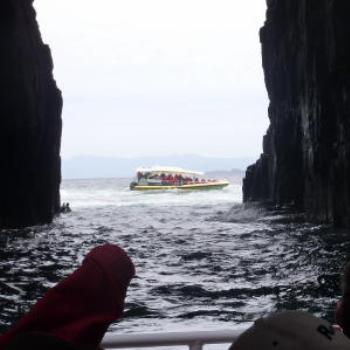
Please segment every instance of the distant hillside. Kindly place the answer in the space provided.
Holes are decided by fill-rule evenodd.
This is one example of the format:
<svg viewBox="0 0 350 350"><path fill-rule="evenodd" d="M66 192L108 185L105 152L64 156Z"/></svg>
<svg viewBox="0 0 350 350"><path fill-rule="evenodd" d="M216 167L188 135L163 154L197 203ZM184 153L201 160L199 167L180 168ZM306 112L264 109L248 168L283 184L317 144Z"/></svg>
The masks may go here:
<svg viewBox="0 0 350 350"><path fill-rule="evenodd" d="M135 169L141 166L153 166L157 165L168 166L175 166L197 170L207 173L220 170L219 173L235 171L244 171L246 167L254 162L255 158L213 157L209 157L197 155L171 155L167 156L137 157L132 158L110 157L86 156L80 156L62 160L62 174L63 178L87 178L110 177L131 177L135 174ZM230 176L227 173L225 177Z"/></svg>

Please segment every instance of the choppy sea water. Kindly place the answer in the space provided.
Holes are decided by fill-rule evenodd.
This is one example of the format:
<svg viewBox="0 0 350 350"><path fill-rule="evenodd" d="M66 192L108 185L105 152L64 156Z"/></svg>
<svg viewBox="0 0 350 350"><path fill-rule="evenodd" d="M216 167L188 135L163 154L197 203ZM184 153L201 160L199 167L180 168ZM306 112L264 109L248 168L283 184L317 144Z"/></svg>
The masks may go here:
<svg viewBox="0 0 350 350"><path fill-rule="evenodd" d="M281 212L266 210L256 207L246 207L241 204L241 184L234 184L222 190L190 192L173 191L150 193L128 191L128 179L97 179L93 180L63 180L61 196L63 202L69 202L73 211L59 217L50 225L22 230L2 231L0 235L0 330L4 331L17 319L50 287L74 270L91 248L107 242L119 244L130 254L136 266L137 275L129 288L124 319L112 325L111 330L123 333L134 332L220 329L246 325L258 317L277 310L294 309L307 310L332 321L335 302L340 293L339 274L350 253L349 232L305 223Z"/></svg>

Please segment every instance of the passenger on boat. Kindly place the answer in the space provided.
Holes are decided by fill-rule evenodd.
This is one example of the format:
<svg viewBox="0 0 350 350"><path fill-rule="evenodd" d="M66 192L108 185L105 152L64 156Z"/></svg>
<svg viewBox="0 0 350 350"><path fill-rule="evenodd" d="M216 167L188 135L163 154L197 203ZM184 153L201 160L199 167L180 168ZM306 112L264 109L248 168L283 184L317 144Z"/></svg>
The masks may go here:
<svg viewBox="0 0 350 350"><path fill-rule="evenodd" d="M166 178L164 173L163 172L160 176L161 184L164 185L166 184Z"/></svg>
<svg viewBox="0 0 350 350"><path fill-rule="evenodd" d="M343 350L350 349L350 340L341 332L335 330L331 324L308 313L297 311L286 311L284 312L276 313L264 318L259 319L232 344L229 350L271 350L275 349L284 350Z"/></svg>
<svg viewBox="0 0 350 350"><path fill-rule="evenodd" d="M345 266L343 275L342 280L342 297L337 304L336 311L336 320L337 324L341 327L344 333L350 338L350 261Z"/></svg>
<svg viewBox="0 0 350 350"><path fill-rule="evenodd" d="M121 317L124 306L124 301L128 285L135 272L134 266L131 260L125 252L117 246L108 244L93 249L85 258L81 266L69 276L52 288L8 331L0 336L0 350L50 349L97 349L110 323Z"/></svg>
<svg viewBox="0 0 350 350"><path fill-rule="evenodd" d="M187 176L186 178L185 176L184 183L186 184L190 184L194 181L193 180L191 177Z"/></svg>

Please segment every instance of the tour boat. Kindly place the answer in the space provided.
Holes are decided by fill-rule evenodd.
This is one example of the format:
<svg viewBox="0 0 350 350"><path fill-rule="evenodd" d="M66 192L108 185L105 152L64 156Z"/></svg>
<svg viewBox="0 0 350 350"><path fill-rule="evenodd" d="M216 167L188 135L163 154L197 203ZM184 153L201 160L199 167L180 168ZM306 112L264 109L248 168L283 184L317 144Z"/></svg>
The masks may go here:
<svg viewBox="0 0 350 350"><path fill-rule="evenodd" d="M174 167L151 167L149 168L139 168L136 172L136 179L130 183L130 190L138 190L142 191L153 190L170 190L174 189L189 190L198 190L221 189L229 185L228 181L224 179L219 180L217 179L205 179L202 172L195 171Z"/></svg>

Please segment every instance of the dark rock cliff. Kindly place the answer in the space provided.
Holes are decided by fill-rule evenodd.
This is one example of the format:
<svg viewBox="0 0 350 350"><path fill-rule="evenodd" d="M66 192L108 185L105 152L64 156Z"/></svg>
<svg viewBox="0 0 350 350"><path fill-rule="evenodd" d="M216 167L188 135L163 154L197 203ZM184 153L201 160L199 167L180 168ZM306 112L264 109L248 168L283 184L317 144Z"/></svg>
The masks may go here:
<svg viewBox="0 0 350 350"><path fill-rule="evenodd" d="M243 185L244 201L267 201L275 205L291 205L305 212L309 220L333 223L338 226L350 226L350 33L350 1L343 0L269 0L265 24L260 33L265 80L270 100L269 115L270 125L263 142L263 154L259 160L247 169Z"/></svg>
<svg viewBox="0 0 350 350"><path fill-rule="evenodd" d="M41 223L50 222L60 206L59 189L61 177L60 172L60 150L62 98L53 78L52 73L53 66L49 48L42 42L31 0L1 0L0 5L0 92L1 96L0 111L0 227L21 227Z"/></svg>

